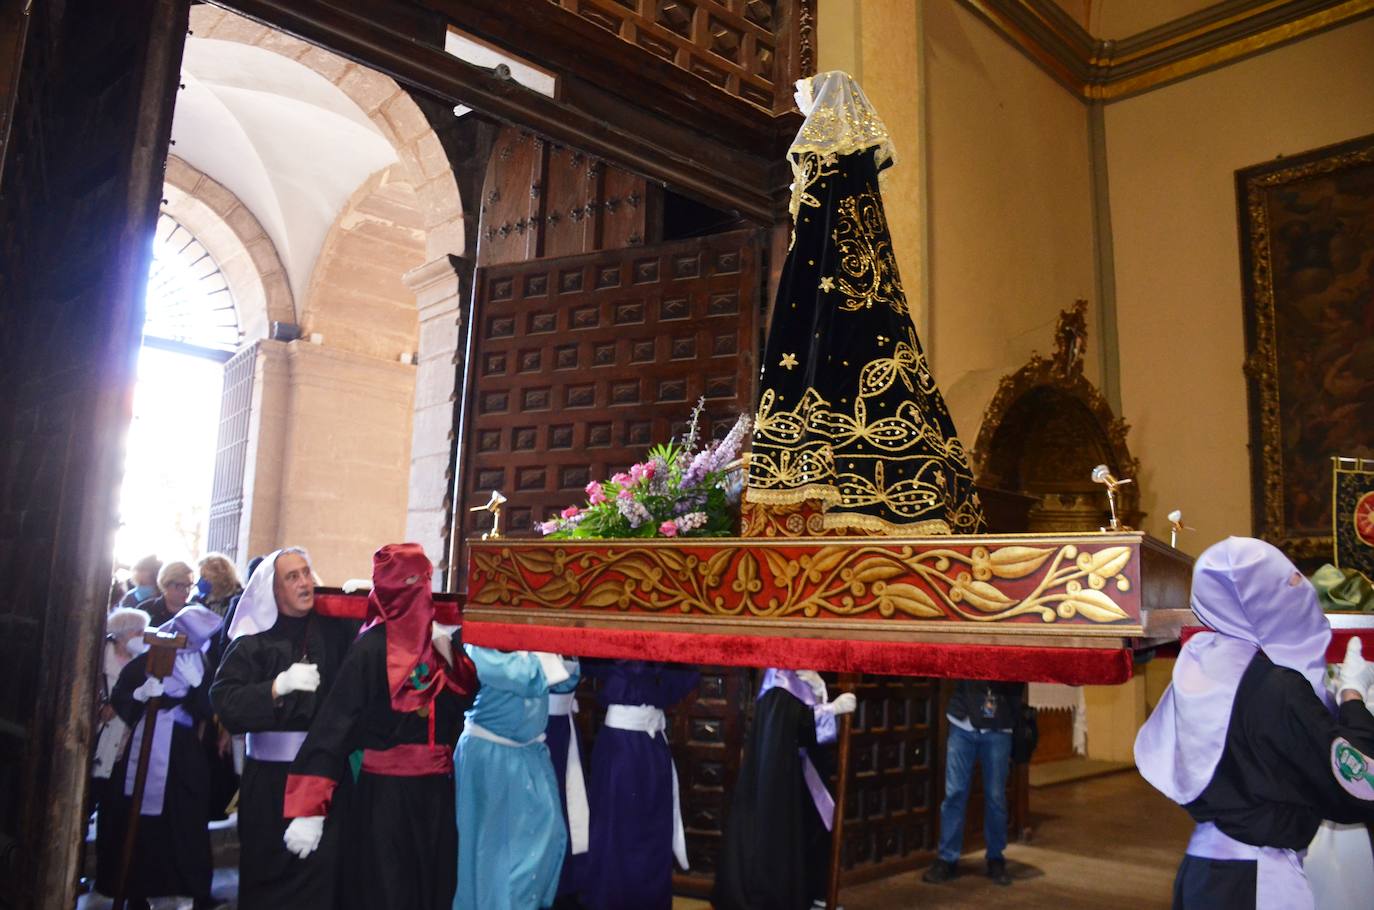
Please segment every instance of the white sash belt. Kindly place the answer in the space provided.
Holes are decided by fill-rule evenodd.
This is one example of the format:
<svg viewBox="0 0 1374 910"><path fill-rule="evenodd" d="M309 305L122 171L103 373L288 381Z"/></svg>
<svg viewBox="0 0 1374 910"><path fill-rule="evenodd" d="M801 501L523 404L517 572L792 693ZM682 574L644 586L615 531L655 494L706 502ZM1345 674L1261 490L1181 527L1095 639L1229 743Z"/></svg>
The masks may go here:
<svg viewBox="0 0 1374 910"><path fill-rule="evenodd" d="M666 736L666 717L662 709L647 705L609 705L606 713L605 726L614 729L644 732L651 737L662 735L666 747L668 742ZM672 772L673 828L673 853L679 865L684 871L689 869L686 850L685 835L681 812L678 774L670 753L670 767Z"/></svg>
<svg viewBox="0 0 1374 910"><path fill-rule="evenodd" d="M575 693L549 693L549 714L551 718L564 716L568 717L569 739L564 775L566 807L570 838L570 853L574 855L585 854L589 848L589 807L577 733L573 716L578 711Z"/></svg>
<svg viewBox="0 0 1374 910"><path fill-rule="evenodd" d="M1313 896L1305 876L1302 857L1293 850L1249 845L1236 840L1223 833L1211 821L1197 824L1188 846L1187 854L1196 857L1223 860L1255 861L1257 865L1256 910L1314 910Z"/></svg>
<svg viewBox="0 0 1374 910"><path fill-rule="evenodd" d="M541 733L534 738L524 742L514 740L495 733L471 720L467 720L464 727L464 732L485 740L505 746L515 748L524 748L545 741L545 734Z"/></svg>
<svg viewBox="0 0 1374 910"><path fill-rule="evenodd" d="M307 736L306 731L262 731L246 733L246 755L257 761L287 763L294 761Z"/></svg>

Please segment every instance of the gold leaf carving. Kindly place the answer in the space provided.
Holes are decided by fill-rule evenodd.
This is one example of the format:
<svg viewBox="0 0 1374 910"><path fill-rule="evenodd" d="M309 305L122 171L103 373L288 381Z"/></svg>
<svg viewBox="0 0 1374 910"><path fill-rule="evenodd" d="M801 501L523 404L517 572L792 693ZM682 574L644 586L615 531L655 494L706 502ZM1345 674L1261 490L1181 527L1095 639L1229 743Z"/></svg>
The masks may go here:
<svg viewBox="0 0 1374 910"><path fill-rule="evenodd" d="M1012 599L1008 597L994 586L984 581L961 579L953 587L952 594L957 594L965 601L975 608L987 613L995 613L1015 603Z"/></svg>
<svg viewBox="0 0 1374 910"><path fill-rule="evenodd" d="M1112 593L1133 603L1136 597L1124 573L1137 554L1129 545L1082 550L1076 542L1044 547L1019 544L1002 547L865 543L857 545L799 543L793 550L767 546L747 547L736 544L707 548L639 545L629 542L561 543L556 547L473 547L469 590L471 606L515 605L560 610L613 610L768 618L832 616L856 617L875 612L885 618L997 623L1030 616L1045 622L1114 623L1131 619L1133 614L1102 590L1113 578Z"/></svg>
<svg viewBox="0 0 1374 910"><path fill-rule="evenodd" d="M1059 615L1064 618L1071 618L1075 613L1096 622L1113 622L1129 618L1127 613L1109 597L1099 591L1089 589L1078 591L1060 603Z"/></svg>
<svg viewBox="0 0 1374 910"><path fill-rule="evenodd" d="M994 551L990 554L989 563L992 572L996 577L1004 579L1019 579L1030 575L1037 571L1054 552L1055 548L1039 548L1020 546L1008 546Z"/></svg>
<svg viewBox="0 0 1374 910"><path fill-rule="evenodd" d="M1080 556L1078 565L1085 571L1104 579L1112 578L1121 572L1130 560L1133 551L1128 547L1122 546L1104 548L1094 553Z"/></svg>
<svg viewBox="0 0 1374 910"><path fill-rule="evenodd" d="M943 616L941 609L926 592L910 584L899 583L886 586L878 596L878 608L881 615L889 616L898 611L910 616L924 618L938 618Z"/></svg>

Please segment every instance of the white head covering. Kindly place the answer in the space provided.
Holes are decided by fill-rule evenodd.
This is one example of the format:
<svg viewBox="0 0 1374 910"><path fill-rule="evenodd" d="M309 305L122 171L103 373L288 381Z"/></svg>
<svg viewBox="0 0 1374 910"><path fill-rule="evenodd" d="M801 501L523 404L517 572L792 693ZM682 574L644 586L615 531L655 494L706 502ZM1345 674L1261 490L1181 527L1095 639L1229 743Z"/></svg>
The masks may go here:
<svg viewBox="0 0 1374 910"><path fill-rule="evenodd" d="M284 553L296 553L309 561L309 554L301 547L286 547L274 551L264 558L254 571L238 601L228 634L231 641L243 635L257 634L273 628L279 614L274 589L276 560Z"/></svg>
<svg viewBox="0 0 1374 910"><path fill-rule="evenodd" d="M1257 652L1263 651L1274 664L1304 674L1318 700L1330 704L1324 685L1326 652L1331 636L1329 623L1318 604L1314 588L1280 550L1260 540L1232 537L1208 548L1195 562L1190 603L1197 616L1212 632L1193 635L1180 651L1170 686L1136 737L1134 754L1141 776L1171 799L1183 806L1200 796L1210 783L1223 754L1232 711L1240 681Z"/></svg>
<svg viewBox="0 0 1374 910"><path fill-rule="evenodd" d="M871 147L875 149L875 163L881 171L887 162L895 163L895 154L887 128L857 82L849 74L842 71L829 71L797 82L795 95L799 108L806 118L789 148L789 156L796 156L804 152L832 153L839 156Z"/></svg>

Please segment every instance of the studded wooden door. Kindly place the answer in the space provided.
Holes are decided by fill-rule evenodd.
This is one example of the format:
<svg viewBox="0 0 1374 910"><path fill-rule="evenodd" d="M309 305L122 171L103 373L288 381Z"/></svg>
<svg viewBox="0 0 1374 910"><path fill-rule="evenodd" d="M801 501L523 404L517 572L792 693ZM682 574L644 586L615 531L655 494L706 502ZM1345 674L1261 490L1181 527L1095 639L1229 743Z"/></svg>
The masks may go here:
<svg viewBox="0 0 1374 910"><path fill-rule="evenodd" d="M525 537L552 513L585 500L584 486L641 460L650 446L681 433L698 398L706 399L706 433L723 434L741 412L752 410L762 275L759 234L742 231L679 242L483 268L477 272L475 312L469 342L463 443L463 535L488 528L490 513L466 511L499 490L507 497L504 532Z"/></svg>

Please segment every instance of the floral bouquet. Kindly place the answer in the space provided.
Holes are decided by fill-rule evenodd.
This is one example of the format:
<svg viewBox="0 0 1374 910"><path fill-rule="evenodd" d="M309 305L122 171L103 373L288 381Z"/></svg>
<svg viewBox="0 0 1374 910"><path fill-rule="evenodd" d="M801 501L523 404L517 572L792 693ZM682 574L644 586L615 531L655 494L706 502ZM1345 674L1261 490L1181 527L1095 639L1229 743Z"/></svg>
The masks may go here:
<svg viewBox="0 0 1374 910"><path fill-rule="evenodd" d="M619 538L728 536L733 534L743 475L739 452L750 427L749 415L741 415L728 434L715 444L706 443L698 449L698 427L703 405L699 402L693 413L685 441L675 442L653 447L645 460L605 481L593 481L586 486L588 500L586 506L570 506L558 516L537 526L548 538Z"/></svg>

